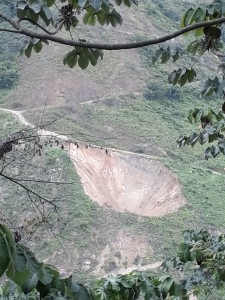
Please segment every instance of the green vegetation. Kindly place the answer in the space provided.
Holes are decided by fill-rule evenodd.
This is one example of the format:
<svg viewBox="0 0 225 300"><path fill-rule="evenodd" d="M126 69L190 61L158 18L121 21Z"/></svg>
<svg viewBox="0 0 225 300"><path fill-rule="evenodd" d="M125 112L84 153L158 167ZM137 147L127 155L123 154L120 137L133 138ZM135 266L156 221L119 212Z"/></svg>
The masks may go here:
<svg viewBox="0 0 225 300"><path fill-rule="evenodd" d="M9 92L11 88L15 87L18 83L19 77L18 73L19 65L18 51L19 51L23 43L23 41L21 37L16 36L12 39L11 33L0 32L0 38L1 42L0 49L0 104L4 102L4 98ZM0 11L9 15L12 17L14 15L15 11L12 5L6 5L6 3L0 2Z"/></svg>
<svg viewBox="0 0 225 300"><path fill-rule="evenodd" d="M210 45L204 39L195 43L195 50L191 49L187 58L178 53L179 59L177 69L170 77L170 81L174 86L167 84L166 79L174 67L174 49L163 48L156 54L157 48L138 50L140 66L149 75L141 78L142 82L138 93L132 92L118 93L87 105L80 105L68 98L64 106L46 108L43 123L49 123L64 113L64 117L51 125L51 129L57 132L71 132L76 138L100 145L115 147L155 156L177 174L183 186L183 190L188 202L187 206L179 210L179 214L173 214L160 218L139 217L128 213L118 213L94 204L83 192L80 180L66 154L60 149L50 145L43 150L40 157L35 158L35 163L28 172L40 178L61 179L64 184L55 186L35 184L35 190L45 196L52 195L59 208L60 217L49 205L46 210L49 223L32 217L33 206L23 191L4 181L3 192L7 195L0 208L7 212L6 224L10 220L14 226L21 227L21 219L25 218L33 224L23 225L24 235L33 240L31 244L42 260L48 257L71 272L75 273L79 279L87 278L92 270L98 265L98 256L108 244L114 242L122 228L133 234L142 234L153 248L154 258L147 255L143 260L146 264L154 260L173 254L177 246L181 232L188 228L204 227L215 232L224 231L224 216L225 210L222 196L224 176L224 164L223 157L205 162L202 148L198 145L193 149L188 148L178 149L175 142L179 134L191 134L193 127L186 118L190 109L194 106L206 109L213 107L216 111L222 104L213 94L222 88L220 80L214 87L210 81L200 99L200 83L196 80L192 67L198 68L198 76L210 77L214 72L218 62L217 58L209 59L209 54L198 59L192 57L193 51L198 54ZM129 292L136 296L141 292L148 295L146 299L151 299L152 295L180 295L186 287L170 278L157 279L134 273L129 276L110 280L99 281L91 297L95 299L110 299L113 292L115 299L128 298ZM180 1L155 1L142 4L142 10L147 15L155 18L155 28L157 33L161 35L163 28L174 29L184 7ZM190 234L182 246L186 257L178 257L184 265L193 260L199 267L200 271L205 271L211 258L209 254L214 238L202 231L198 240ZM10 52L6 54L7 47L0 58L0 98L2 104L13 90L19 78L16 72L18 66L15 52L22 43L18 40L18 45ZM78 65L83 69L91 64L95 65L102 56L102 52L77 47L65 56L64 63L71 67ZM109 19L108 8L102 4L97 8L93 6L86 11L84 22L92 25L96 22L114 25L121 22L120 16L114 10ZM21 17L40 17L47 26L52 20L52 16L47 14L48 9L39 6L20 5ZM43 287L40 282L45 285L51 284L55 288L55 282L46 280L42 276L54 276L58 280L59 273L43 265L43 275L36 270L30 289L22 291L31 291L35 286L40 293ZM215 18L211 12L207 17L202 9L198 11L191 11L193 17L186 16L182 23L184 27L198 21ZM219 272L218 265L224 258L220 254L214 258L211 276L217 275L216 285L222 285L224 280L224 271ZM14 128L18 130L17 124L13 118L7 114L2 114L1 125L5 133L10 133ZM30 56L32 51L40 52L45 41L31 40L25 51L26 56ZM71 296L70 289L75 294L84 288L61 280L64 295ZM3 246L9 241L10 247L20 249L20 244L15 246L10 233L4 234L6 229L2 227L1 237ZM114 257L119 257L116 251L114 256L105 260L104 271L111 271L117 266ZM172 61L169 66L153 66L151 59L152 55L160 62ZM61 24L70 30L78 24L75 15L68 25L65 21ZM205 251L203 263L199 265L196 253L201 250ZM34 113L39 114L41 109L27 111L28 117L34 119ZM26 277L28 269L16 270L23 273L29 285L32 278ZM6 47L12 42L8 35L3 34ZM86 257L90 258L90 269L83 268ZM76 1L72 1L71 11L80 9ZM223 252L223 237L219 237L217 241ZM213 50L221 50L220 44L213 44ZM188 81L192 84L182 89L176 84L181 86ZM136 33L132 38L140 39L140 33ZM96 83L100 82L101 74L96 76ZM54 1L45 1L50 8ZM135 1L123 1L128 6ZM116 61L108 65L107 73ZM6 266L11 256L6 254ZM180 46L184 40L180 40L175 46ZM217 18L224 14L219 10ZM91 78L96 71L90 70ZM9 278L16 279L13 275L7 274ZM128 71L132 70L132 66L128 64ZM181 71L180 66L184 66L185 72ZM210 281L209 289L215 283ZM143 20L141 19L136 21L140 25ZM213 37L205 33L205 38ZM57 295L51 291L53 299ZM212 95L210 99L204 95ZM66 182L74 182L70 186ZM192 248L195 255L190 254ZM120 6L121 1L115 1ZM4 246L4 256L7 251ZM196 250L197 245L202 248ZM125 260L124 267L128 266Z"/></svg>
<svg viewBox="0 0 225 300"><path fill-rule="evenodd" d="M1 298L8 299L12 297L20 299L39 299L70 299L85 300L114 299L118 300L141 299L183 299L188 300L190 295L198 295L200 300L210 296L214 299L224 299L222 294L215 294L215 290L219 290L224 287L225 277L224 260L225 244L224 235L210 235L208 231L204 230L196 231L188 230L183 233L183 241L179 245L177 255L167 259L161 264L162 270L162 274L153 275L151 272L145 273L134 271L126 275L110 276L98 280L88 286L76 282L72 276L62 278L60 273L56 268L44 263L40 263L30 249L14 241L14 236L6 226L0 224L0 241L1 245L0 252L1 261L0 270L0 276L5 274L11 281L1 288L0 293ZM111 271L115 264L112 260L107 260L107 271ZM179 275L182 271L182 277ZM169 269L171 274L168 273Z"/></svg>

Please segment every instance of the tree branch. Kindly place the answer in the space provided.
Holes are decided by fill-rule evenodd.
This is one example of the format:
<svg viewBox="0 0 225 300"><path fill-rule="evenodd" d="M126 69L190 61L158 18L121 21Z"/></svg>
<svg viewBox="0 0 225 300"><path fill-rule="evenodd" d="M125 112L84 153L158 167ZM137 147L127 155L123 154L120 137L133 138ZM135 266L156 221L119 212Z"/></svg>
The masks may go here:
<svg viewBox="0 0 225 300"><path fill-rule="evenodd" d="M20 27L18 23L18 21L15 21L7 16L1 13L0 14L0 18L1 18L7 22L15 28L16 30L20 31Z"/></svg>
<svg viewBox="0 0 225 300"><path fill-rule="evenodd" d="M41 183L50 184L65 185L71 185L75 183L73 182L63 182L57 181L39 180L31 179L33 178L29 179L17 178L15 176L14 180L15 178L16 182L30 182ZM1 172L0 175L1 177Z"/></svg>
<svg viewBox="0 0 225 300"><path fill-rule="evenodd" d="M3 173L0 173L0 177L1 176L6 179L10 181L19 186L29 193L39 198L40 199L41 199L47 203L48 203L54 207L56 209L58 208L57 205L54 204L52 200L48 200L48 199L38 194L34 191L29 188L18 181L12 177L9 176Z"/></svg>
<svg viewBox="0 0 225 300"><path fill-rule="evenodd" d="M0 28L0 32L7 32L21 34L23 33L17 30L2 28Z"/></svg>
<svg viewBox="0 0 225 300"><path fill-rule="evenodd" d="M111 44L91 42L86 42L62 38L58 36L54 36L47 34L35 32L27 29L20 26L18 22L20 22L9 18L1 13L0 12L0 17L12 25L20 34L28 36L34 38L52 41L57 43L71 46L76 47L87 48L91 48L105 50L113 50L130 49L139 48L152 45L160 44L194 30L207 26L212 26L212 25L225 23L225 17L216 19L215 20L199 22L176 31L172 33L159 38L153 39L137 42L125 43L115 44Z"/></svg>
<svg viewBox="0 0 225 300"><path fill-rule="evenodd" d="M37 26L45 32L50 35L55 35L60 30L60 26L58 26L58 28L53 32L51 32L44 28L43 26L36 22L28 18L22 18L18 21L18 25L21 21L27 21L31 23L32 24Z"/></svg>

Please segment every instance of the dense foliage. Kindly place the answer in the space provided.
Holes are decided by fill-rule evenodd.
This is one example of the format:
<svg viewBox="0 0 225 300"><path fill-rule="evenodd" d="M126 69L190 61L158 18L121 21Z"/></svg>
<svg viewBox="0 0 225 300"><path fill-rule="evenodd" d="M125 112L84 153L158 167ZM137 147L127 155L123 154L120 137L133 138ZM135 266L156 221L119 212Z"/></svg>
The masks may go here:
<svg viewBox="0 0 225 300"><path fill-rule="evenodd" d="M209 296L213 289L220 289L224 287L225 279L225 235L220 235L216 236L210 235L206 230L194 231L185 231L183 235L183 240L178 249L177 255L173 258L166 259L161 265L165 273L160 276L144 272L134 271L126 275L110 276L100 279L89 287L76 282L72 276L62 278L59 271L53 266L39 262L32 251L18 242L16 233L13 235L5 225L0 224L0 257L1 261L0 268L0 278L5 274L8 279L6 284L1 290L1 298L6 298L13 294L25 300L25 295L29 295L29 299L65 299L88 300L108 300L112 299L119 300L142 299L148 300L153 299L188 299L191 294ZM174 275L175 279L167 272L171 267L175 268Z"/></svg>

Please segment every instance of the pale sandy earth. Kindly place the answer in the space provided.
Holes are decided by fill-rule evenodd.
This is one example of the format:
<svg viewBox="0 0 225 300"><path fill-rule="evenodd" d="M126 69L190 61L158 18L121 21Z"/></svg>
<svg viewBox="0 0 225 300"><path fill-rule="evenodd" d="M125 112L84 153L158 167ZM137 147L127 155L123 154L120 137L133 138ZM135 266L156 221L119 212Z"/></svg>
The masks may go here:
<svg viewBox="0 0 225 300"><path fill-rule="evenodd" d="M166 167L158 161L156 157L119 150L108 149L108 153L103 149L93 146L86 148L85 144L79 142L79 147L69 142L68 151L71 159L81 179L85 193L95 202L121 212L128 211L139 215L148 216L159 216L174 212L186 204L186 200L182 193L178 178ZM95 275L106 274L102 268L107 257L114 257L116 251L120 251L121 257L117 262L117 273L127 273L137 268L143 271L148 269L157 268L160 263L158 262L147 266L133 265L133 263L138 254L144 258L146 254L153 255L153 249L147 244L144 236L132 235L128 233L121 232L113 243L108 245L99 255L98 259L99 263L95 268ZM15 111L0 108L0 110L14 114L23 125L34 127L23 116L23 111ZM69 140L66 136L59 135L53 132L39 129L38 134L45 135L57 136L63 140ZM129 265L129 268L122 267L125 262Z"/></svg>
<svg viewBox="0 0 225 300"><path fill-rule="evenodd" d="M139 215L148 216L160 216L177 211L178 209L186 204L186 200L182 193L178 178L167 168L160 162L135 153L129 153L124 151L109 150L107 154L104 149L93 147L87 147L83 144L79 143L79 148L75 145L71 143L69 146L69 151L70 157L81 179L85 193L95 202L121 212L128 211ZM22 115L23 111L17 111L2 109L0 110L10 112L17 116L22 124L33 127ZM54 135L67 141L67 136L62 136L50 131L42 130L38 130L41 135Z"/></svg>
<svg viewBox="0 0 225 300"><path fill-rule="evenodd" d="M159 216L177 211L180 207L186 204L186 200L182 193L178 178L167 168L160 162L142 157L137 154L130 154L109 150L108 154L102 149L91 147L87 148L82 144L78 149L76 145L71 144L70 149L70 156L80 177L86 194L94 201L100 205L104 205L121 212L127 211L144 216Z"/></svg>

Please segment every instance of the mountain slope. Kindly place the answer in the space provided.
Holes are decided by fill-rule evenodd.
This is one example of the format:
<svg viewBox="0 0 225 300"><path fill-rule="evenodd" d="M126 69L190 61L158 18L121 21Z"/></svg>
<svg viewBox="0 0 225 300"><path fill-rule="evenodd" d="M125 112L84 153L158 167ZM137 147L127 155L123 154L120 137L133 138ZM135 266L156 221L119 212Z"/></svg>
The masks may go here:
<svg viewBox="0 0 225 300"><path fill-rule="evenodd" d="M71 134L76 139L101 146L121 149L162 157L162 162L178 176L183 186L183 191L188 203L176 213L159 218L138 216L134 214L117 212L108 208L99 206L91 201L84 193L80 180L66 154L60 150L47 147L46 152L40 159L39 165L44 167L50 172L54 171L55 178L62 175L62 180L75 181L74 185L62 187L57 190L46 188L46 193L60 195L60 221L54 216L49 216L54 231L63 237L64 249L57 239L49 230L47 224L33 223L28 226L27 232L23 232L23 238L32 238L30 243L42 259L47 257L67 272L76 271L88 274L100 265L106 273L123 266L147 264L158 260L171 253L176 246L183 229L203 226L215 230L224 230L223 218L225 211L222 197L224 177L223 172L224 165L223 158L204 162L201 147L181 150L176 147L175 139L182 132L190 133L194 128L184 119L188 111L192 106L217 107L218 99L199 99L198 95L201 75L197 82L182 89L172 87L167 84L167 74L174 65L162 65L152 66L150 62L151 48L116 52L105 52L104 60L96 66L84 71L76 69L70 70L62 65L63 54L69 49L52 43L39 54L35 54L29 59L22 57L17 65L19 78L17 84L6 90L1 89L1 102L5 107L25 110L25 116L33 123L48 123L58 118L48 129L61 133ZM160 36L177 28L180 15L193 2L167 1L152 1L141 2L138 12L133 8L129 10L122 9L125 15L123 27L114 29L96 27L95 32L89 31L89 39L94 40L98 38L104 41L129 41L151 36ZM29 199L22 195L22 191L11 190L4 184L2 206L19 226L23 219L33 220L32 209L28 204ZM200 60L198 66L201 74L209 75L217 67L207 57ZM10 130L16 129L19 123L12 117ZM11 117L2 115L2 124L7 130L6 119ZM79 36L84 37L84 28L79 28ZM189 58L185 63L189 66L194 62ZM178 44L186 39L178 39ZM125 247L127 243L131 245L129 249Z"/></svg>

